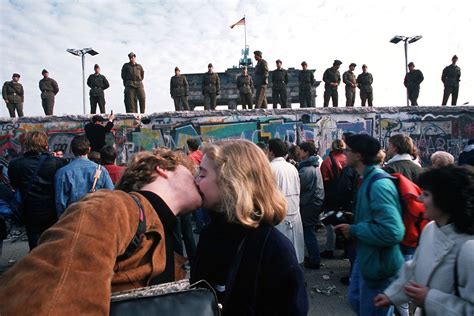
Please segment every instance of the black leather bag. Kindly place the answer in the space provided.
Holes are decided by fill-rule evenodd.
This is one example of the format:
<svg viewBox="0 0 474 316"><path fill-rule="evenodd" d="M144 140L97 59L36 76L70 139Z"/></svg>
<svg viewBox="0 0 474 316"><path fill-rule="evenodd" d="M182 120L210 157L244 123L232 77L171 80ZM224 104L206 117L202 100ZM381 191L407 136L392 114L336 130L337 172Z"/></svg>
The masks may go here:
<svg viewBox="0 0 474 316"><path fill-rule="evenodd" d="M132 316L149 315L162 315L185 316L191 315L214 316L220 315L220 310L215 293L210 288L198 287L208 283L200 281L190 286L188 280L179 281L117 293L113 293L111 298L110 315L117 316L134 315Z"/></svg>

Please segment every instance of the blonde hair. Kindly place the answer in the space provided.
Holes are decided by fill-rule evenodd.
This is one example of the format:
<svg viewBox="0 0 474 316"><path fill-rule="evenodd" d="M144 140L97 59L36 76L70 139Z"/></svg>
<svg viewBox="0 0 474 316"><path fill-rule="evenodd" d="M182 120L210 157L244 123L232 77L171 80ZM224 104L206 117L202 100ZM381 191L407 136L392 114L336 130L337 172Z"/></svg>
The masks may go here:
<svg viewBox="0 0 474 316"><path fill-rule="evenodd" d="M221 189L222 198L221 209L227 216L229 221L248 227L255 228L262 224L275 225L281 222L286 217L286 200L277 187L268 159L260 148L253 143L245 140L231 140L209 145L204 148L204 154L216 164L218 184Z"/></svg>
<svg viewBox="0 0 474 316"><path fill-rule="evenodd" d="M346 146L345 142L341 139L337 139L333 141L331 145L331 151L338 152L342 152L346 147Z"/></svg>

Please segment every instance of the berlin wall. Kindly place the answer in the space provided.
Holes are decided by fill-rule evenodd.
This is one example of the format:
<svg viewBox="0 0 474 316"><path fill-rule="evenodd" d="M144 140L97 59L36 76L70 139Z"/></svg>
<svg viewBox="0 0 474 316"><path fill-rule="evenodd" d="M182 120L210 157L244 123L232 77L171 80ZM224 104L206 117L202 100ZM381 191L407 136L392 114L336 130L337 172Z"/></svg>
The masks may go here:
<svg viewBox="0 0 474 316"><path fill-rule="evenodd" d="M384 147L390 136L400 133L408 134L413 138L420 152L421 158L425 165L429 165L429 156L437 150L449 151L456 158L470 139L474 138L474 107L398 107L376 108L318 108L306 109L210 111L176 112L156 113L144 116L132 115L117 115L114 129L107 137L107 144L115 144L119 154L118 163L124 163L135 153L142 150L151 150L158 147L165 146L172 148L185 148L187 138L197 138L204 142L214 142L226 139L245 139L255 142L264 142L271 138L280 138L293 143L309 140L315 141L320 149L320 154L324 155L330 147L332 140L341 137L343 132L366 133L378 138ZM75 135L84 133L84 125L89 121L89 116L72 116L28 117L11 119L7 118L0 119L0 149L2 153L8 149L21 150L22 138L26 132L37 130L46 132L49 136L50 151L61 150L71 157L70 142Z"/></svg>

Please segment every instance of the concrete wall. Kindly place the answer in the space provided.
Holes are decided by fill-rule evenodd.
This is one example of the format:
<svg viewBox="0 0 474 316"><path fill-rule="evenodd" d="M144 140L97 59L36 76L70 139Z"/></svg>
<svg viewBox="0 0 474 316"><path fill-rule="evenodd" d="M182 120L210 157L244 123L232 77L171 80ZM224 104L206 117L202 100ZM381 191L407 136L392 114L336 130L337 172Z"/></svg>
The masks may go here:
<svg viewBox="0 0 474 316"><path fill-rule="evenodd" d="M209 111L155 113L140 119L134 115L119 115L113 131L108 137L107 142L111 144L115 143L119 153L119 162L124 162L136 152L144 149L149 150L161 146L167 146L173 148L185 147L186 139L190 137L200 138L205 142L213 142L224 139L242 138L257 142L276 137L293 142L304 140L313 140L319 144L321 153L326 153L333 139L340 138L343 132L367 133L376 137L385 145L390 136L399 133L409 134L415 141L421 153L422 160L427 164L431 154L438 150L448 151L457 157L469 139L474 138L474 107L391 107L389 108L332 108L236 111ZM27 131L39 130L48 132L51 150L62 150L70 156L70 141L75 135L84 133L83 128L88 120L88 116L53 116L51 117L29 117L13 119L0 119L0 149L1 153L10 148L20 151L22 137Z"/></svg>

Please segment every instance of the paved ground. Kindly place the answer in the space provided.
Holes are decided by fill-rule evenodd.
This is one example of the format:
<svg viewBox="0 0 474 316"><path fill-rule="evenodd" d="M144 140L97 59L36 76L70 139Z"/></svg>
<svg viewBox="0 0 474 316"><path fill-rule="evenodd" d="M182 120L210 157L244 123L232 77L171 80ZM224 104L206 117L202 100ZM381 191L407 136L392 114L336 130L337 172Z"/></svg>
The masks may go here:
<svg viewBox="0 0 474 316"><path fill-rule="evenodd" d="M342 251L336 251L336 259L326 260L322 260L323 265L320 270L315 270L305 269L305 276L307 284L310 307L309 315L353 315L353 314L347 302L347 287L339 282L339 279L345 275L349 269L349 264L348 260L341 259L342 255ZM28 253L28 245L26 241L22 241L20 237L17 241L13 242L5 240L3 244L3 253L0 259L0 274ZM324 240L324 236L319 233L318 240Z"/></svg>

